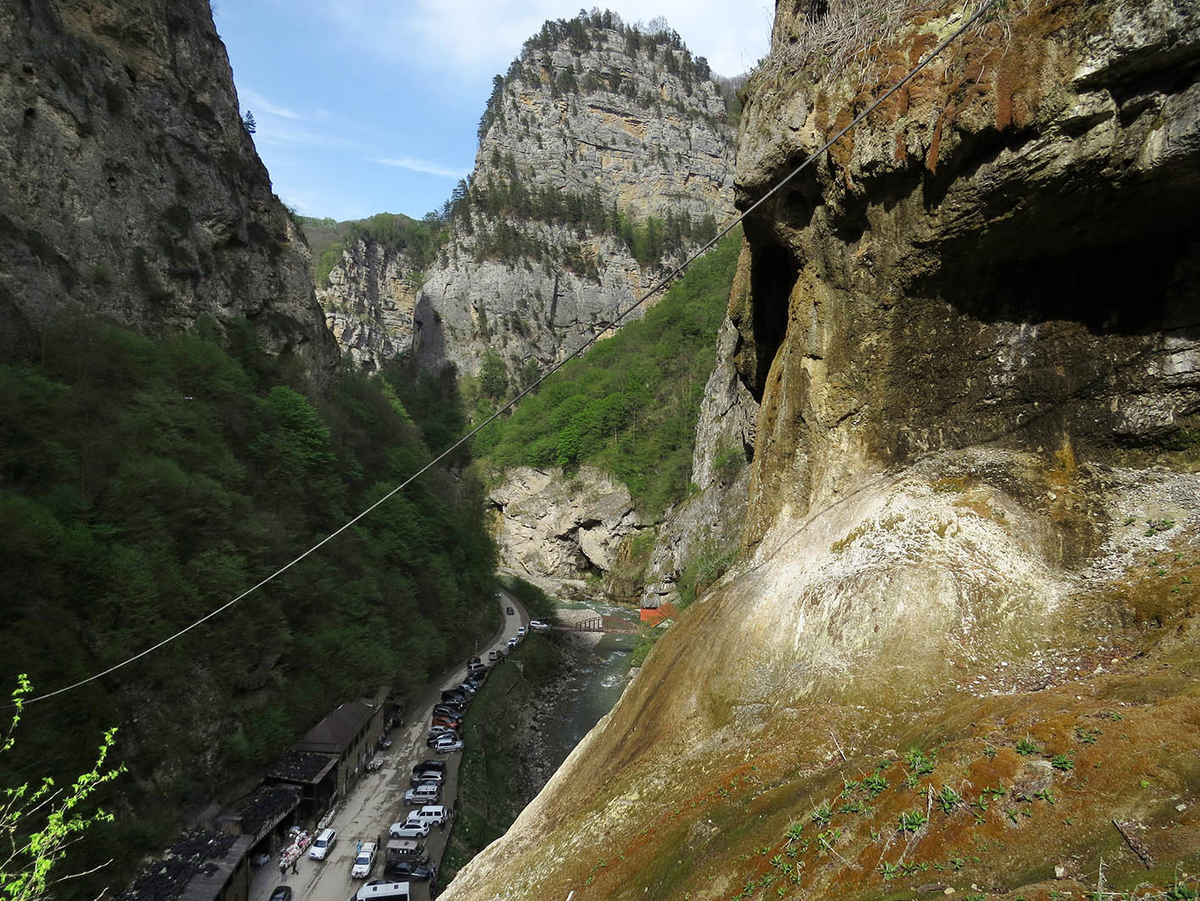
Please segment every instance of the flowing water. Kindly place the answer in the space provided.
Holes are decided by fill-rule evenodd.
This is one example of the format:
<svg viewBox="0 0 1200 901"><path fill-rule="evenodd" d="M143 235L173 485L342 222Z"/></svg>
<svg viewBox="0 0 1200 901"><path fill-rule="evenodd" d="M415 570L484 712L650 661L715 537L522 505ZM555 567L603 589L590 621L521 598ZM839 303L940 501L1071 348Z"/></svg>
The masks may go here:
<svg viewBox="0 0 1200 901"><path fill-rule="evenodd" d="M553 769L557 769L587 732L614 706L627 684L632 652L636 636L624 634L603 634L594 648L570 648L577 662L566 689L545 709L540 723L547 760ZM636 609L608 604L599 600L580 603L557 602L559 609L591 609L604 616L619 617L637 625L640 616Z"/></svg>

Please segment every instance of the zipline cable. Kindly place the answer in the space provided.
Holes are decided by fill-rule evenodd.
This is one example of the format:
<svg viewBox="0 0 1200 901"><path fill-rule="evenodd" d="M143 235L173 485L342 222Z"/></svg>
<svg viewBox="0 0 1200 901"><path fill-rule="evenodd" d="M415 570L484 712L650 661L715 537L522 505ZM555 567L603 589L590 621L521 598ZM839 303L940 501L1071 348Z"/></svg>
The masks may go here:
<svg viewBox="0 0 1200 901"><path fill-rule="evenodd" d="M512 408L547 379L588 348L682 273L794 178L823 154L886 100L898 91L972 26L1000 0L986 0L970 18L937 46L903 77L742 213L615 318L604 331L594 334L569 355L557 363L473 429L431 460L415 473L326 537L239 595L173 634L126 659L90 676L58 689L24 700L22 704L27 705L63 694L104 677L160 649L208 621L278 577L354 525L447 457Z"/></svg>

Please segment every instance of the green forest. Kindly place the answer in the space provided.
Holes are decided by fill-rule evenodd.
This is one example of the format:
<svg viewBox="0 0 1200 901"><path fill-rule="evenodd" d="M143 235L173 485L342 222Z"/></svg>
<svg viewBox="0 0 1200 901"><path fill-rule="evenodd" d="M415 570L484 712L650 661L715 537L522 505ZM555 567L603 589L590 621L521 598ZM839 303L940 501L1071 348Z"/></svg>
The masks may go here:
<svg viewBox="0 0 1200 901"><path fill-rule="evenodd" d="M512 415L492 424L475 438L475 452L489 468L497 470L516 465L574 467L587 462L613 473L625 483L642 511L655 517L684 497L688 489L695 429L705 384L715 364L715 336L726 309L740 246L740 231L734 231L697 262L642 319L624 326L616 335L593 346L583 358L572 362L542 384L537 393L526 397Z"/></svg>
<svg viewBox="0 0 1200 901"><path fill-rule="evenodd" d="M201 322L195 332L152 341L97 317L77 312L63 316L42 335L36 363L0 365L0 559L8 614L1 626L11 676L27 671L38 695L83 678L150 646L241 593L343 523L430 460L429 445L442 446L463 427L453 380L420 377L398 367L372 381L346 367L318 391L293 359L268 356L257 347L249 328ZM103 884L121 884L136 853L157 846L178 815L230 787L284 750L337 704L387 686L401 696L460 658L462 646L495 630L500 617L493 601L495 551L482 525L483 489L479 482L434 469L332 542L229 610L158 651L96 683L29 707L16 748L3 761L5 786L45 775L72 776L89 767L105 728L119 726L113 757L131 769L98 801L121 812L114 825L93 831L72 857L76 867L115 857ZM409 416L410 404L434 410L430 417Z"/></svg>

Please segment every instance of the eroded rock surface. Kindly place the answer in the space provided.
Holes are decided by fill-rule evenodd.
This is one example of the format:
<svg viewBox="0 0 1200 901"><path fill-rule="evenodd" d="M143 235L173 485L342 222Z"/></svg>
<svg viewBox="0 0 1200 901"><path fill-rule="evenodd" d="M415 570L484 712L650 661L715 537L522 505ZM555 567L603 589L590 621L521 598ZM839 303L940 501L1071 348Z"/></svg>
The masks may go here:
<svg viewBox="0 0 1200 901"><path fill-rule="evenodd" d="M503 482L490 491L490 499L498 515L496 535L501 563L522 577L560 595L588 594L588 578L597 582L612 567L620 542L643 527L626 487L610 476L586 465L569 478L560 471L519 467L507 471Z"/></svg>

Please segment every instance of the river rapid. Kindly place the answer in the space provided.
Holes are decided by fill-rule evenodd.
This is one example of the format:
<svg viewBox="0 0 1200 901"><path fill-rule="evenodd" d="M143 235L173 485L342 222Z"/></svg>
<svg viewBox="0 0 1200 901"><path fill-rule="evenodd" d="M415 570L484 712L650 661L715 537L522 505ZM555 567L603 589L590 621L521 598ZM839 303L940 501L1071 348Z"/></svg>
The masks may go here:
<svg viewBox="0 0 1200 901"><path fill-rule="evenodd" d="M561 676L528 711L521 723L522 756L529 769L523 787L529 799L540 789L585 735L616 704L629 680L630 662L636 636L629 634L567 633L560 633L566 652ZM636 625L640 621L637 609L596 600L584 602L555 602L561 621L567 623L592 615L591 611L606 617L618 617Z"/></svg>

